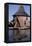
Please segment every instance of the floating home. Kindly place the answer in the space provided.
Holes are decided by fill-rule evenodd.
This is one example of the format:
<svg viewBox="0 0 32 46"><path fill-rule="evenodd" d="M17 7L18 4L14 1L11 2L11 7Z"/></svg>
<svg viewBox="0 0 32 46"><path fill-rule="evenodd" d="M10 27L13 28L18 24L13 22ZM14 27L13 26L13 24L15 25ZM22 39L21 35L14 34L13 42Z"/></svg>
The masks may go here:
<svg viewBox="0 0 32 46"><path fill-rule="evenodd" d="M29 40L30 39L30 36L27 35L27 33L29 31L30 32L30 15L27 14L24 9L24 7L21 5L19 9L13 16L14 19L13 24L14 23L14 28L16 28L17 30L14 30L14 39L16 39L16 42L18 39L24 38L24 36L26 36L27 35L28 37L26 37L26 40ZM24 30L24 29L28 29L28 30ZM24 39L25 42L25 39ZM28 38L29 37L29 39ZM23 29L23 30L22 30ZM30 35L30 34L29 34Z"/></svg>
<svg viewBox="0 0 32 46"><path fill-rule="evenodd" d="M22 5L17 12L13 15L14 21L15 19L14 24L15 22L14 27L19 27L23 28L31 26L30 25L30 15L29 15L24 11L24 7Z"/></svg>

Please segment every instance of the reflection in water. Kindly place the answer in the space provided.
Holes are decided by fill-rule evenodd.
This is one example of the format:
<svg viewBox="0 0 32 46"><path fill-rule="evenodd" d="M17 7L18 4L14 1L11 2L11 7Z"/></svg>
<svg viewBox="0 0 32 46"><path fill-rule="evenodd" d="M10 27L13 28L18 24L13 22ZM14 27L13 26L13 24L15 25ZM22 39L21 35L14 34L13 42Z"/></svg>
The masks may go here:
<svg viewBox="0 0 32 46"><path fill-rule="evenodd" d="M17 35L13 34L13 30L10 30L9 28L9 42L14 41L30 41L30 29L24 31L27 31L23 34L25 35L21 35L19 34L20 37L17 37ZM22 29L21 31L23 31ZM14 29L14 31L15 31L15 30ZM16 37L16 38L15 39L15 37Z"/></svg>

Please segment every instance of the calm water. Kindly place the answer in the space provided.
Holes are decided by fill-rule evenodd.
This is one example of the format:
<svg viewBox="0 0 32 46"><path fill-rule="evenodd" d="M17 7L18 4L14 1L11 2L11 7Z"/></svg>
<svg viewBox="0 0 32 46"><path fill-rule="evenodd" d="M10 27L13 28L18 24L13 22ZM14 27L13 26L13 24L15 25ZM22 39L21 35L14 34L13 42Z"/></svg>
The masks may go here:
<svg viewBox="0 0 32 46"><path fill-rule="evenodd" d="M9 41L13 41L13 31L11 30L9 30Z"/></svg>
<svg viewBox="0 0 32 46"><path fill-rule="evenodd" d="M26 38L22 38L21 41L30 40L30 30L26 30L27 37ZM9 30L9 41L13 41L13 30Z"/></svg>

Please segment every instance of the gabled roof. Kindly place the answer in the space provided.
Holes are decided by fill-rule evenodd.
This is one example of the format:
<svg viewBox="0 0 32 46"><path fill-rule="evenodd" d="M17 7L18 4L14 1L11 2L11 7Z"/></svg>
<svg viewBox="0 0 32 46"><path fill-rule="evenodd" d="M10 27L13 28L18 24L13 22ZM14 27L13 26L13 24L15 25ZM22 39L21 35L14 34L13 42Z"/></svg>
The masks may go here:
<svg viewBox="0 0 32 46"><path fill-rule="evenodd" d="M17 16L29 16L25 11L23 5L21 5L18 11L13 15L14 17Z"/></svg>

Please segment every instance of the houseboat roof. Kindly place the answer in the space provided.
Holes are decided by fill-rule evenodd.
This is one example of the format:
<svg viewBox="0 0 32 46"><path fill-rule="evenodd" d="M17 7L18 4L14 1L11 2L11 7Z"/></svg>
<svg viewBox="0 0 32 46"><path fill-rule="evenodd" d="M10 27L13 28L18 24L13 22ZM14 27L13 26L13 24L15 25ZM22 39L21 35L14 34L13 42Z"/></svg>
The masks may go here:
<svg viewBox="0 0 32 46"><path fill-rule="evenodd" d="M13 17L20 16L26 16L30 17L31 16L27 14L24 9L24 8L22 4L19 9L13 16Z"/></svg>

